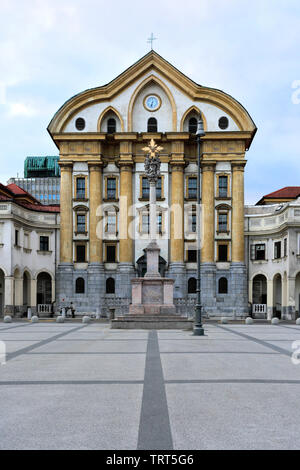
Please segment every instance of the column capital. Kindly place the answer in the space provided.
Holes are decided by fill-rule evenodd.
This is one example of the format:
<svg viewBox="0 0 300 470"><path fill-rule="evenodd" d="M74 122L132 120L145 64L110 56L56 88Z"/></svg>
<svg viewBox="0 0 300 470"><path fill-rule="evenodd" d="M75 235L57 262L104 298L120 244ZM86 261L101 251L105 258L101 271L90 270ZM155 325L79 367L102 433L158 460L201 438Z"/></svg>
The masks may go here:
<svg viewBox="0 0 300 470"><path fill-rule="evenodd" d="M70 171L70 173L73 169L73 162L69 162L59 161L58 163L61 169L63 169L65 171Z"/></svg>
<svg viewBox="0 0 300 470"><path fill-rule="evenodd" d="M119 161L117 166L119 166L120 170L120 172L132 172L133 168L133 162L123 161Z"/></svg>
<svg viewBox="0 0 300 470"><path fill-rule="evenodd" d="M215 171L216 161L203 161L202 159L201 164L202 173L203 172L213 172Z"/></svg>
<svg viewBox="0 0 300 470"><path fill-rule="evenodd" d="M173 172L181 172L183 173L185 166L185 162L172 162L171 160L170 165L172 173Z"/></svg>
<svg viewBox="0 0 300 470"><path fill-rule="evenodd" d="M102 172L103 164L103 162L88 162L88 167L90 171L101 172Z"/></svg>
<svg viewBox="0 0 300 470"><path fill-rule="evenodd" d="M245 161L234 161L232 162L231 163L231 167L233 172L239 171L244 172L244 168L247 162Z"/></svg>

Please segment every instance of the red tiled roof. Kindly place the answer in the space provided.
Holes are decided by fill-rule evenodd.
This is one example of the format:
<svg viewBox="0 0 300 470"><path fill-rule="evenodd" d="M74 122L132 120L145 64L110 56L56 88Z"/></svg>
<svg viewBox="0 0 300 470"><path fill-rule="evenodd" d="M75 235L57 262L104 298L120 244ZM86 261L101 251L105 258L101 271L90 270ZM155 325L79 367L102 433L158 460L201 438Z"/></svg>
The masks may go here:
<svg viewBox="0 0 300 470"><path fill-rule="evenodd" d="M42 212L46 212L59 213L60 211L60 205L43 205L29 193L24 190L18 186L16 184L12 183L6 186L0 183L0 189L9 194L0 195L0 200L5 201L9 201L14 202L19 205L30 210ZM30 202L23 199L26 195Z"/></svg>
<svg viewBox="0 0 300 470"><path fill-rule="evenodd" d="M60 205L49 205L35 204L27 203L23 202L25 203L21 203L22 206L29 209L37 211L46 212L50 212L59 213L60 211Z"/></svg>
<svg viewBox="0 0 300 470"><path fill-rule="evenodd" d="M282 199L289 198L293 199L300 196L300 186L293 186L291 187L285 187L273 192L262 197L265 198L284 198Z"/></svg>
<svg viewBox="0 0 300 470"><path fill-rule="evenodd" d="M10 184L6 186L6 187L12 191L15 195L19 195L21 194L23 195L30 194L28 193L20 187L13 183Z"/></svg>

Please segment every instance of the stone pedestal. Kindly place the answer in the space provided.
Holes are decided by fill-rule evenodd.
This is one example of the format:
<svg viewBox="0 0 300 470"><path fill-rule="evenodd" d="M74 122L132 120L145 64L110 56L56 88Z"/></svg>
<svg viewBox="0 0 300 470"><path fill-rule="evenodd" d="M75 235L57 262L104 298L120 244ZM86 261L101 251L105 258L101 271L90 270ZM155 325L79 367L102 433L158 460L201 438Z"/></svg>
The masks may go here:
<svg viewBox="0 0 300 470"><path fill-rule="evenodd" d="M137 315L143 314L158 315L160 314L167 315L176 313L176 309L173 303L173 287L174 281L168 278L148 277L136 278L131 280L132 286L132 303L129 309L129 313Z"/></svg>

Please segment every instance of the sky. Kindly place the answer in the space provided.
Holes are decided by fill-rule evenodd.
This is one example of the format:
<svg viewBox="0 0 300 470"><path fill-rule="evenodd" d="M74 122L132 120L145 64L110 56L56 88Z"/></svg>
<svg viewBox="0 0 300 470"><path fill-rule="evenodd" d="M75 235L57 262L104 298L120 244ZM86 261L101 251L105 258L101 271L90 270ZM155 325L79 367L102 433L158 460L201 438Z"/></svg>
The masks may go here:
<svg viewBox="0 0 300 470"><path fill-rule="evenodd" d="M245 171L245 203L254 204L263 195L283 187L300 185L300 0L162 0L140 1L66 0L0 0L0 182L5 184L11 176L23 176L24 158L30 155L57 155L58 151L47 131L47 127L56 110L70 97L86 89L106 84L139 59L149 51L147 40L152 31L156 39L154 49L183 73L201 85L221 89L241 102L253 118L258 130L250 149L246 154L247 164Z"/></svg>

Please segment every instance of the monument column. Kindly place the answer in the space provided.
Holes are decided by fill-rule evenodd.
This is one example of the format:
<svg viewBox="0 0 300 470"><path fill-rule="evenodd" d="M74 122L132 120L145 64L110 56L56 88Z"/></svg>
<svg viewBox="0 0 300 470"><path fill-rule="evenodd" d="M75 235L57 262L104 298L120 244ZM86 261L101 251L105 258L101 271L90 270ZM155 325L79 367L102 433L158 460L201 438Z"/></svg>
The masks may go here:
<svg viewBox="0 0 300 470"><path fill-rule="evenodd" d="M60 162L61 174L60 197L60 264L68 263L69 264L73 262L73 245L72 241L73 225L72 202L72 175L73 163L68 163Z"/></svg>

